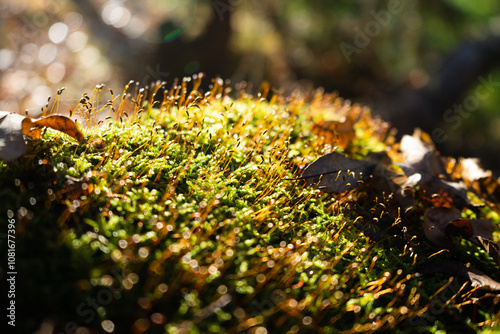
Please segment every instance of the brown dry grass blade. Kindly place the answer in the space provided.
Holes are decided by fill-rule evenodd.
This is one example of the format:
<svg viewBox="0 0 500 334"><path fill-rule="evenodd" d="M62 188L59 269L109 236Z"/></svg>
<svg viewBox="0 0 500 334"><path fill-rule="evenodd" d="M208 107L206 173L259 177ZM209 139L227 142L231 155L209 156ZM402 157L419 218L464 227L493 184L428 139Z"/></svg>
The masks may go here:
<svg viewBox="0 0 500 334"><path fill-rule="evenodd" d="M65 116L59 115L49 115L51 116L44 117L40 119L33 122L33 125L39 127L49 127L62 132L74 138L79 141L83 140L83 135L78 129L74 121L69 118Z"/></svg>

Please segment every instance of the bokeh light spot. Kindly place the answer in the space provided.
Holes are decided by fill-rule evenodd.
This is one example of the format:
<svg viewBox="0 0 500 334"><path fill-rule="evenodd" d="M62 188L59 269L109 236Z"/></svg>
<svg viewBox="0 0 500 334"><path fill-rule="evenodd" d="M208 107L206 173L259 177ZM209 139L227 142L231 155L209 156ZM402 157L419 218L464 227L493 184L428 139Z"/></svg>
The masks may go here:
<svg viewBox="0 0 500 334"><path fill-rule="evenodd" d="M47 43L40 47L38 54L38 59L43 65L47 65L53 62L55 59L57 55L57 48L55 44L51 43Z"/></svg>
<svg viewBox="0 0 500 334"><path fill-rule="evenodd" d="M14 53L12 50L6 49L1 49L0 52L0 70L5 70L10 67L10 66L13 62L15 57L14 58Z"/></svg>
<svg viewBox="0 0 500 334"><path fill-rule="evenodd" d="M153 313L150 317L152 322L158 325L162 325L165 321L166 320L164 315L160 313Z"/></svg>
<svg viewBox="0 0 500 334"><path fill-rule="evenodd" d="M47 80L55 84L61 82L64 78L66 72L66 68L65 65L59 62L54 62L48 66L46 74L47 74Z"/></svg>
<svg viewBox="0 0 500 334"><path fill-rule="evenodd" d="M121 28L127 25L130 20L132 16L129 10L124 7L112 2L108 2L104 7L102 11L102 18L105 23L113 26L117 28Z"/></svg>
<svg viewBox="0 0 500 334"><path fill-rule="evenodd" d="M67 25L61 22L57 22L50 27L48 33L49 38L53 43L58 44L64 41L67 36L69 29Z"/></svg>
<svg viewBox="0 0 500 334"><path fill-rule="evenodd" d="M73 52L78 52L83 50L87 44L88 40L88 37L86 33L79 31L77 31L70 34L67 39L66 44L69 50Z"/></svg>
<svg viewBox="0 0 500 334"><path fill-rule="evenodd" d="M104 330L105 331L109 333L110 333L114 332L115 328L115 326L113 322L109 320L105 320L101 322L101 325Z"/></svg>

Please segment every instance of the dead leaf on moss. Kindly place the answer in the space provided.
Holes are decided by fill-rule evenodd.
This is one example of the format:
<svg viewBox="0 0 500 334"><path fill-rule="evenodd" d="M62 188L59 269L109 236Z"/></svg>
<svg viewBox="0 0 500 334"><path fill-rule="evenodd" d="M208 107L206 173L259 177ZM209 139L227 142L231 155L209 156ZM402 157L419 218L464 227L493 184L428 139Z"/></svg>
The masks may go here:
<svg viewBox="0 0 500 334"><path fill-rule="evenodd" d="M437 246L443 248L453 248L453 244L451 240L446 233L445 230L448 224L452 221L457 220L461 218L461 211L455 208L448 208L438 207L436 208L431 208L426 210L424 214L424 222L423 226L424 234L427 238L430 241Z"/></svg>
<svg viewBox="0 0 500 334"><path fill-rule="evenodd" d="M334 193L342 193L356 188L365 181L370 180L370 187L365 189L375 197L391 195L396 199L391 206L391 211L397 216L400 209L406 211L414 205L414 201L412 196L406 193L402 186L407 180L406 176L396 173L391 169L392 161L388 155L384 152L377 152L368 154L364 160L357 160L351 159L339 153L335 152L322 156L306 167L299 179L304 179L310 185L325 192Z"/></svg>
<svg viewBox="0 0 500 334"><path fill-rule="evenodd" d="M478 244L492 257L499 267L500 267L500 247L497 243L490 239L486 238L487 239L480 237L482 236L476 236L475 239L477 240L476 244Z"/></svg>
<svg viewBox="0 0 500 334"><path fill-rule="evenodd" d="M473 267L469 267L462 265L459 269L459 274L469 279L471 282L472 287L477 287L478 289L485 290L493 292L500 292L500 283L494 280L487 275Z"/></svg>
<svg viewBox="0 0 500 334"><path fill-rule="evenodd" d="M495 179L490 171L486 171L481 168L477 159L471 158L467 159L462 159L459 164L460 173L465 184L485 202L489 205L498 213L500 213L500 184L499 180Z"/></svg>
<svg viewBox="0 0 500 334"><path fill-rule="evenodd" d="M459 262L449 261L441 262L427 263L420 266L419 271L424 274L439 273L446 274L454 276L457 275L467 279L471 282L471 286L479 289L494 292L500 291L500 283L494 280L484 273L477 269Z"/></svg>
<svg viewBox="0 0 500 334"><path fill-rule="evenodd" d="M471 220L463 218L462 218L451 221L445 227L445 233L448 237L453 236L460 236L468 239L472 237L473 235L473 230Z"/></svg>
<svg viewBox="0 0 500 334"><path fill-rule="evenodd" d="M65 116L59 115L52 115L36 120L32 120L31 118L14 113L0 111L0 159L7 161L12 161L22 156L27 150L23 135L36 139L40 137L42 127L49 127L67 134L79 141L83 139L83 135L78 129L76 125L72 120Z"/></svg>
<svg viewBox="0 0 500 334"><path fill-rule="evenodd" d="M481 240L489 240L493 239L493 234L495 227L490 221L479 219L467 219L461 217L461 211L454 207L448 208L444 207L428 208L424 215L424 235L434 244L441 247L454 247L450 238L454 236L459 236L469 240L484 248L484 245L476 238L481 238Z"/></svg>
<svg viewBox="0 0 500 334"><path fill-rule="evenodd" d="M444 206L449 207L454 206L458 208L462 208L469 204L467 196L467 190L464 183L453 179L447 172L445 159L437 152L428 135L420 131L416 130L413 136L404 135L400 144L400 150L403 160L399 165L408 178L408 183L403 187L411 187L420 186L425 192L427 198L433 199L433 206L439 206L436 196L439 196Z"/></svg>
<svg viewBox="0 0 500 334"><path fill-rule="evenodd" d="M445 172L440 156L437 152L435 147L428 135L417 129L412 136L404 135L400 143L400 151L404 161L399 165L404 171L406 175L412 175L416 173L426 173L436 177Z"/></svg>
<svg viewBox="0 0 500 334"><path fill-rule="evenodd" d="M50 115L34 121L33 120L33 125L39 127L48 127L62 132L74 138L80 142L83 138L83 134L79 130L76 125L74 121L69 118L65 116L59 115Z"/></svg>
<svg viewBox="0 0 500 334"><path fill-rule="evenodd" d="M362 180L368 178L375 168L376 164L366 161L350 159L339 153L333 152L322 156L306 167L299 179L304 179L310 185L325 192L334 193L341 193L350 190L355 189Z"/></svg>

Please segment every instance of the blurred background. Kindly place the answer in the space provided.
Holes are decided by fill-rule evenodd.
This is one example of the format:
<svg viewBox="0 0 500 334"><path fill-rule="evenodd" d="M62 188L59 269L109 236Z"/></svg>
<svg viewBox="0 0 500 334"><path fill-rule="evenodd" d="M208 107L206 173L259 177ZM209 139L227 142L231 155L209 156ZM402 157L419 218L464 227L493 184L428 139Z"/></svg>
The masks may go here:
<svg viewBox="0 0 500 334"><path fill-rule="evenodd" d="M444 155L480 156L485 167L498 171L500 161L497 154L500 141L500 4L498 0L469 1L465 0L407 1L391 0L150 0L1 0L0 9L0 109L36 115L47 102L48 96L55 96L58 89L66 86L59 109L62 113L75 106L84 92L91 93L96 84L104 84L119 94L126 83L133 79L142 86L157 80L167 81L167 86L177 77L189 76L202 71L210 78L218 75L254 92L264 79L284 94L300 88L304 92L322 86L327 92L336 91L341 97L371 106L375 112L394 124L401 133L411 133L414 127L420 127L429 132Z"/></svg>

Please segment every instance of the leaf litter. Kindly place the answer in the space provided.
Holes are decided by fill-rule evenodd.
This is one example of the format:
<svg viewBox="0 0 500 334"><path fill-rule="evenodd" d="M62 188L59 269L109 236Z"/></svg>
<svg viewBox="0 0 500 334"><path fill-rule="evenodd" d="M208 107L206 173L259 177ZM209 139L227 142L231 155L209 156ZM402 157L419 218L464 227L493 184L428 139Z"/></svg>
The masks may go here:
<svg viewBox="0 0 500 334"><path fill-rule="evenodd" d="M0 159L7 161L12 161L22 156L26 153L27 149L24 137L29 137L33 139L38 139L41 135L42 128L52 128L68 135L79 141L83 140L83 135L78 128L74 121L67 117L62 115L51 115L43 117L39 119L33 119L27 116L23 116L18 114L4 111L0 111Z"/></svg>
<svg viewBox="0 0 500 334"><path fill-rule="evenodd" d="M385 207L389 202L397 208L386 211L393 223L384 227L377 218L370 224L354 224L375 241L382 241L384 232L393 236L404 238L407 227L403 224L410 224L410 219L405 219L406 213L422 208L421 229L427 240L440 250L455 252L467 247L476 247L474 254L484 253L495 266L491 271L486 273L476 268L469 262L465 263L458 261L441 261L435 264L429 261L418 267L421 273L440 273L460 276L470 281L472 288L492 292L500 296L500 283L489 276L498 276L500 265L500 249L492 234L498 229L491 221L483 219L469 219L462 217L466 210L476 211L485 204L498 213L500 209L500 184L490 171L485 171L480 167L477 159L462 159L457 162L450 158L440 156L429 135L417 129L412 136L404 135L399 143L386 148L386 152L369 153L363 160L355 159L334 151L318 158L306 167L298 179L304 180L307 185L328 193L341 194L343 199L348 198L362 211L363 201L369 199L381 202L381 206ZM341 142L340 149L347 147L346 141L352 140L351 133L345 128L346 124L338 123L327 124L323 123L318 125L316 134ZM484 204L478 205L471 202L469 193L475 194ZM333 134L329 137L323 132L330 128ZM337 129L339 125L343 126L341 138ZM400 236L392 235L393 231L399 231ZM366 228L374 224L379 226Z"/></svg>

